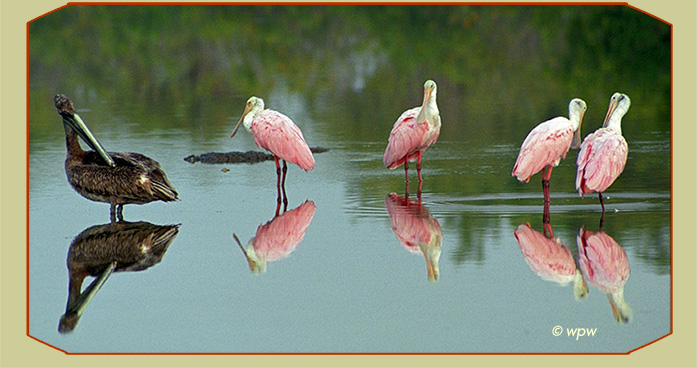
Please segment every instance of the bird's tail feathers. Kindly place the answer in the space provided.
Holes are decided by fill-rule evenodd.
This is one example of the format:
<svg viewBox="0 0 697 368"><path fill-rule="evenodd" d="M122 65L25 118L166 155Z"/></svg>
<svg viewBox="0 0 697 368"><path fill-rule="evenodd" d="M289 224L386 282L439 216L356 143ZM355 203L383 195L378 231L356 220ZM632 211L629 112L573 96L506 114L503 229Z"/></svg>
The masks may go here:
<svg viewBox="0 0 697 368"><path fill-rule="evenodd" d="M161 200L166 201L173 201L178 200L178 193L169 182L152 181L154 192L154 194L158 196Z"/></svg>

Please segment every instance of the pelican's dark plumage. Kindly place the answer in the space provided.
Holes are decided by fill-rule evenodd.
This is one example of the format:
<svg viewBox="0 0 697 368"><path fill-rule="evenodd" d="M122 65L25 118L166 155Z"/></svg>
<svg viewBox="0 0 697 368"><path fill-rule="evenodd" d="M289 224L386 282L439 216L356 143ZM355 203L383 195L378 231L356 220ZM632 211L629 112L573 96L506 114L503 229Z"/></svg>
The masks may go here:
<svg viewBox="0 0 697 368"><path fill-rule="evenodd" d="M67 154L65 165L68 181L75 190L84 197L94 201L111 203L111 218L113 222L117 218L123 220L122 212L124 204L143 204L158 200L165 201L171 201L178 200L178 193L166 176L159 163L144 155L130 152L124 153L107 152L94 137L80 117L75 111L72 101L64 95L59 94L54 97L54 102L58 113L62 118L66 135ZM91 147L95 151L84 151L79 144L78 135Z"/></svg>

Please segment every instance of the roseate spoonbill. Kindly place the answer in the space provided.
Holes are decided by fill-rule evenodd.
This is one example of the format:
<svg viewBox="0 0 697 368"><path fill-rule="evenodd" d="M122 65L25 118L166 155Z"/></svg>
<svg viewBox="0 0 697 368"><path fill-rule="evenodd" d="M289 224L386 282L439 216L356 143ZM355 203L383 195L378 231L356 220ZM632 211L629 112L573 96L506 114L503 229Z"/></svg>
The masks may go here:
<svg viewBox="0 0 697 368"><path fill-rule="evenodd" d="M614 318L620 323L627 323L631 321L633 314L631 309L624 298L624 286L630 274L629 262L625 251L612 237L601 231L597 233L586 230L582 226L577 237L580 267L588 282L606 294L612 309Z"/></svg>
<svg viewBox="0 0 697 368"><path fill-rule="evenodd" d="M255 274L259 274L266 271L268 261L275 261L289 256L303 240L306 231L313 219L316 207L313 201L307 200L302 204L294 209L275 216L274 218L265 224L258 226L255 237L250 239L245 249L233 232L233 237L244 253L249 265L251 271Z"/></svg>
<svg viewBox="0 0 697 368"><path fill-rule="evenodd" d="M277 190L278 194L277 201L281 203L281 189L283 192L283 202L287 204L285 188L285 180L287 169L286 162L294 163L307 172L315 167L315 161L311 151L306 142L301 131L290 118L276 111L264 108L264 101L260 98L253 96L248 99L244 112L230 136L234 137L241 123L244 123L244 127L252 134L258 147L269 151L273 154L277 170ZM282 172L279 160L283 160L283 167Z"/></svg>
<svg viewBox="0 0 697 368"><path fill-rule="evenodd" d="M588 288L579 269L577 269L576 264L567 246L563 244L559 238L549 237L542 234L532 229L529 223L521 224L513 233L523 254L525 261L533 272L545 281L552 281L564 286L573 282L573 293L576 300L584 299L588 294Z"/></svg>
<svg viewBox="0 0 697 368"><path fill-rule="evenodd" d="M123 153L107 152L92 134L75 110L72 101L64 95L59 94L54 97L55 106L62 119L66 136L67 155L65 163L65 169L69 183L77 192L86 198L94 201L110 203L111 222L115 222L117 217L119 221L123 220L123 204L143 204L158 200L167 202L178 200L178 194L166 176L159 163L139 153ZM85 152L81 147L78 140L78 134L94 151Z"/></svg>
<svg viewBox="0 0 697 368"><path fill-rule="evenodd" d="M581 197L586 193L598 192L603 215L601 217L601 227L605 211L602 194L618 177L622 172L626 163L628 151L628 144L622 135L621 126L621 120L628 110L631 103L629 97L620 93L614 93L611 98L609 107L602 127L590 134L583 140L577 159L577 173L575 185Z"/></svg>
<svg viewBox="0 0 697 368"><path fill-rule="evenodd" d="M420 198L417 202L411 201L407 198L400 196L395 193L390 193L385 200L385 207L389 217L392 229L400 243L409 251L413 253L421 253L425 257L427 268L427 273L429 281L437 281L439 277L439 261L443 236L441 227L438 221L431 216L427 208L422 205Z"/></svg>
<svg viewBox="0 0 697 368"><path fill-rule="evenodd" d="M169 246L177 235L180 224L160 226L145 222L121 222L93 226L80 233L72 242L68 251L67 264L69 275L68 300L65 313L60 319L59 332L66 333L74 329L87 305L113 272L142 271L160 262ZM98 277L81 293L82 284L86 276L93 276Z"/></svg>
<svg viewBox="0 0 697 368"><path fill-rule="evenodd" d="M410 109L401 114L395 123L388 139L388 144L383 157L384 165L390 169L394 169L403 164L405 169L406 188L408 193L409 176L408 171L408 161L415 161L419 180L418 194L420 193L422 185L421 165L422 155L431 144L435 143L440 133L441 121L436 100L437 91L436 82L429 80L424 83L424 96L422 106Z"/></svg>
<svg viewBox="0 0 697 368"><path fill-rule="evenodd" d="M531 130L523 142L511 175L517 177L520 182L528 182L533 175L542 170L542 184L545 203L549 203L549 182L553 167L557 166L566 155L570 147L576 149L580 144L580 131L583 117L587 108L583 100L574 97L569 104L569 118L561 117L556 117L541 123Z"/></svg>

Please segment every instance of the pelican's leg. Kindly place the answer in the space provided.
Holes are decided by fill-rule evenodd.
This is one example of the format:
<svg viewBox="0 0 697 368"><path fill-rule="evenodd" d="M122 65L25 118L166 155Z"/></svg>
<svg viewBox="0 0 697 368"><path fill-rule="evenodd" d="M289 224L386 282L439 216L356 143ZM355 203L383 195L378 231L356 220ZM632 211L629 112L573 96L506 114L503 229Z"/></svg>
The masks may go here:
<svg viewBox="0 0 697 368"><path fill-rule="evenodd" d="M274 156L275 164L276 164L277 180L277 203L281 204L282 199L281 198L281 168L279 162L279 158L276 156Z"/></svg>
<svg viewBox="0 0 697 368"><path fill-rule="evenodd" d="M115 203L111 203L110 210L110 219L111 223L115 223L116 221L116 205Z"/></svg>
<svg viewBox="0 0 697 368"><path fill-rule="evenodd" d="M283 176L282 177L281 186L282 190L284 207L283 211L285 212L287 208L288 201L287 199L287 195L285 189L285 182L287 171L287 164L285 160L283 160L283 165L282 172Z"/></svg>
<svg viewBox="0 0 697 368"><path fill-rule="evenodd" d="M120 222L124 221L123 218L123 204L119 204L116 206L117 212L117 220Z"/></svg>

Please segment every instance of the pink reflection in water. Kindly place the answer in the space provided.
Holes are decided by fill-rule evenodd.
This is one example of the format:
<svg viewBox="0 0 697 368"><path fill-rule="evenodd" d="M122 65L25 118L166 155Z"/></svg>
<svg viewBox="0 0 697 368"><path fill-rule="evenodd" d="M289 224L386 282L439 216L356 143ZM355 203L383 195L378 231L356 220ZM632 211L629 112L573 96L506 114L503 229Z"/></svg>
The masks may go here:
<svg viewBox="0 0 697 368"><path fill-rule="evenodd" d="M582 227L577 237L577 243L579 254L579 262L584 275L590 284L595 286L607 295L612 309L614 318L620 323L627 323L631 321L633 314L623 295L623 290L630 273L629 262L625 251L612 237L602 231L597 233L586 230Z"/></svg>
<svg viewBox="0 0 697 368"><path fill-rule="evenodd" d="M516 239L523 254L525 261L533 272L544 280L554 282L565 286L573 281L573 292L576 300L584 299L588 294L588 288L581 273L577 268L574 259L566 245L562 244L561 240L552 236L548 237L537 231L532 229L528 223L520 225L514 232ZM548 226L551 234L551 225L545 224Z"/></svg>
<svg viewBox="0 0 697 368"><path fill-rule="evenodd" d="M388 213L393 231L402 245L411 252L424 254L427 265L428 280L433 281L437 281L439 274L439 267L438 263L441 252L441 246L443 238L441 227L437 220L432 217L426 207L422 205L420 196L416 202L391 192L385 199L385 207Z"/></svg>
<svg viewBox="0 0 697 368"><path fill-rule="evenodd" d="M250 269L253 273L258 274L266 271L266 263L270 261L275 261L289 256L303 240L306 231L312 221L316 208L313 201L307 200L302 204L294 209L275 216L274 218L265 224L258 226L255 237L250 239L246 247L242 247L237 238L233 233L235 239L243 250L249 264Z"/></svg>

